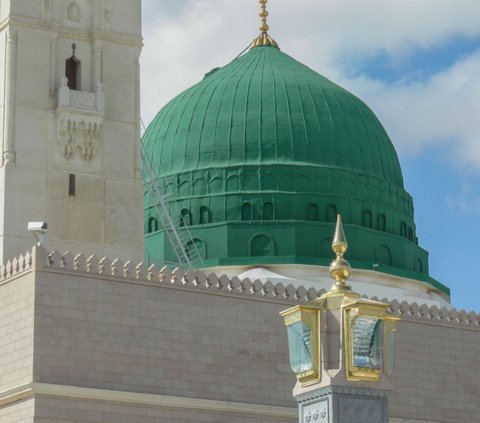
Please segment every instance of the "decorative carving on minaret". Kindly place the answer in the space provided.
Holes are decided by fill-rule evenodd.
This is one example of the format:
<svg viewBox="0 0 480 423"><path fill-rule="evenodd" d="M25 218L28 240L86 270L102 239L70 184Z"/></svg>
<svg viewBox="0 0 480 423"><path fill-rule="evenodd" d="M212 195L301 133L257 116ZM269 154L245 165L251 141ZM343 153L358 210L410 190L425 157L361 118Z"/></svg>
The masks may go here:
<svg viewBox="0 0 480 423"><path fill-rule="evenodd" d="M63 152L64 158L67 160L79 159L86 162L91 162L98 153L99 144L101 137L101 130L102 124L93 119L83 116L76 117L72 115L61 119L58 126L58 136L57 141Z"/></svg>
<svg viewBox="0 0 480 423"><path fill-rule="evenodd" d="M68 87L68 79L63 76L58 93L58 105L55 122L55 139L53 151L53 165L65 169L71 169L101 171L104 112L104 100L103 85L98 82L96 92L72 90Z"/></svg>

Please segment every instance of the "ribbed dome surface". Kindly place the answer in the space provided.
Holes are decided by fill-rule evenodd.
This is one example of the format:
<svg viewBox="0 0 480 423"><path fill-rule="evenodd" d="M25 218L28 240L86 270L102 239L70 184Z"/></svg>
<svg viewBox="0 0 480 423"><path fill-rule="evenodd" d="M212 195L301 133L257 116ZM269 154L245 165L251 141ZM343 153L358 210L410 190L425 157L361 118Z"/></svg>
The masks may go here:
<svg viewBox="0 0 480 423"><path fill-rule="evenodd" d="M149 128L145 141L154 160L159 159L166 174L183 171L187 169L208 167L220 162L225 166L249 163L303 163L316 166L337 167L387 180L398 185L403 185L401 170L396 153L383 127L371 110L358 98L277 49L270 47L254 48L243 56L208 76L202 81L177 97L162 110Z"/></svg>

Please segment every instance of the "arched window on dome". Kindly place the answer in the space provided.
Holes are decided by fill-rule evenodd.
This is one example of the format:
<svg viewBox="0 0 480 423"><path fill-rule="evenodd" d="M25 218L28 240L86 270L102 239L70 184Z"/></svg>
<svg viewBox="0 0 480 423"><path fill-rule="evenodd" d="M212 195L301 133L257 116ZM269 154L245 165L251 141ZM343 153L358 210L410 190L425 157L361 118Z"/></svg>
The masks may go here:
<svg viewBox="0 0 480 423"><path fill-rule="evenodd" d="M186 244L185 249L186 253L191 257L196 255L195 252L195 248L197 252L198 251L199 256L203 259L207 259L207 248L206 244L203 240L196 238L194 238Z"/></svg>
<svg viewBox="0 0 480 423"><path fill-rule="evenodd" d="M383 214L379 214L378 217L378 229L381 231L386 231L386 216Z"/></svg>
<svg viewBox="0 0 480 423"><path fill-rule="evenodd" d="M187 197L191 195L191 185L189 181L184 181L179 185L178 189L179 195L181 197Z"/></svg>
<svg viewBox="0 0 480 423"><path fill-rule="evenodd" d="M400 225L400 235L403 237L407 237L407 226L405 221L402 221Z"/></svg>
<svg viewBox="0 0 480 423"><path fill-rule="evenodd" d="M159 229L158 220L154 217L150 217L148 221L148 233L150 233L157 232Z"/></svg>
<svg viewBox="0 0 480 423"><path fill-rule="evenodd" d="M181 210L180 217L180 226L190 226L192 223L192 217L190 211L187 209L185 208Z"/></svg>
<svg viewBox="0 0 480 423"><path fill-rule="evenodd" d="M326 257L331 258L334 254L332 250L332 244L333 238L331 237L327 237L321 240L319 252L320 257Z"/></svg>
<svg viewBox="0 0 480 423"><path fill-rule="evenodd" d="M375 255L377 263L386 265L391 266L392 264L392 255L390 249L385 245L381 245L376 249L376 253Z"/></svg>
<svg viewBox="0 0 480 423"><path fill-rule="evenodd" d="M410 226L408 229L408 239L411 241L413 241L413 230Z"/></svg>
<svg viewBox="0 0 480 423"><path fill-rule="evenodd" d="M240 180L239 176L235 175L230 175L227 180L226 187L227 192L235 192L240 190Z"/></svg>
<svg viewBox="0 0 480 423"><path fill-rule="evenodd" d="M274 243L272 239L268 236L263 234L258 234L253 237L250 241L250 256L255 257L274 256L275 254L274 247Z"/></svg>
<svg viewBox="0 0 480 423"><path fill-rule="evenodd" d="M327 208L327 221L330 222L336 222L337 216L337 207L334 205L329 205Z"/></svg>
<svg viewBox="0 0 480 423"><path fill-rule="evenodd" d="M216 177L212 179L211 179L209 184L210 192L211 193L220 193L224 191L223 185L223 181L221 178L217 177Z"/></svg>
<svg viewBox="0 0 480 423"><path fill-rule="evenodd" d="M272 202L265 202L263 206L263 220L273 220L274 218L274 207Z"/></svg>
<svg viewBox="0 0 480 423"><path fill-rule="evenodd" d="M248 221L252 220L253 216L253 209L252 204L248 202L244 202L242 205L241 210L241 220L244 221Z"/></svg>
<svg viewBox="0 0 480 423"><path fill-rule="evenodd" d="M385 245L380 245L375 252L375 260L380 264L384 264L388 266L392 266L392 253L389 248Z"/></svg>
<svg viewBox="0 0 480 423"><path fill-rule="evenodd" d="M207 193L207 187L206 182L204 179L200 178L196 180L195 181L193 185L193 194L196 195L206 195Z"/></svg>
<svg viewBox="0 0 480 423"><path fill-rule="evenodd" d="M423 273L423 264L422 260L418 257L416 257L414 261L414 270L419 273Z"/></svg>
<svg viewBox="0 0 480 423"><path fill-rule="evenodd" d="M372 228L372 212L369 210L364 210L363 215L363 226L370 228Z"/></svg>
<svg viewBox="0 0 480 423"><path fill-rule="evenodd" d="M312 203L307 206L307 220L310 221L318 221L318 207L317 205Z"/></svg>
<svg viewBox="0 0 480 423"><path fill-rule="evenodd" d="M80 80L81 62L75 55L76 45L72 43L72 49L73 51L72 56L65 61L65 76L67 79L67 86L72 90L80 90Z"/></svg>
<svg viewBox="0 0 480 423"><path fill-rule="evenodd" d="M200 218L199 223L202 224L207 224L211 223L212 219L212 216L210 208L206 206L201 206L200 211Z"/></svg>

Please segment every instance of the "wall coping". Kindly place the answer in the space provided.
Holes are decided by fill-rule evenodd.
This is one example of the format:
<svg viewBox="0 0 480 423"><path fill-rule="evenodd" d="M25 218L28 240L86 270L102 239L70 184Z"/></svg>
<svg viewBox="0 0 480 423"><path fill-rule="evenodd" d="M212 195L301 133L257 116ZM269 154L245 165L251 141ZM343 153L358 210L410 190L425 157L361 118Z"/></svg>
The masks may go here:
<svg viewBox="0 0 480 423"><path fill-rule="evenodd" d="M136 263L131 260L124 262L120 259L113 259L92 255L88 257L82 253L75 255L69 252L62 254L56 250L49 252L42 247L33 247L32 249L0 266L0 285L32 272L44 272L73 275L124 282L146 284L154 286L199 292L199 293L241 297L247 299L281 303L286 305L305 304L324 294L325 290L292 285L276 284L269 282L264 283L259 280L241 279L213 273L207 274L200 270L185 271L180 268L171 269L167 266L160 267L155 264L149 266L144 262ZM436 325L448 324L473 329L480 329L480 317L478 313L444 307L430 306L423 304L393 301L384 298L370 297L371 300L379 301L389 304L389 312L403 320L428 322Z"/></svg>

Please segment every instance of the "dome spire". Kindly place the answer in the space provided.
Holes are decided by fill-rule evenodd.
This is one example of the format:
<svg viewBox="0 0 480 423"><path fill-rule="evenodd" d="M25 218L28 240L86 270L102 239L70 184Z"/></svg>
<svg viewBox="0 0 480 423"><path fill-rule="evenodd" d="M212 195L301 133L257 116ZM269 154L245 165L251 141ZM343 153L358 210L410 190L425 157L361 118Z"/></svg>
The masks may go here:
<svg viewBox="0 0 480 423"><path fill-rule="evenodd" d="M252 42L251 48L263 46L270 46L278 48L277 42L271 38L268 33L269 27L267 23L268 12L266 9L268 0L259 0L260 6L260 11L259 15L261 19L261 23L259 28L261 32L259 36Z"/></svg>

